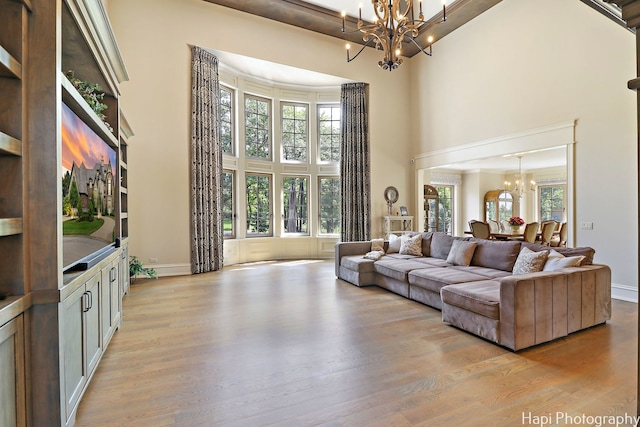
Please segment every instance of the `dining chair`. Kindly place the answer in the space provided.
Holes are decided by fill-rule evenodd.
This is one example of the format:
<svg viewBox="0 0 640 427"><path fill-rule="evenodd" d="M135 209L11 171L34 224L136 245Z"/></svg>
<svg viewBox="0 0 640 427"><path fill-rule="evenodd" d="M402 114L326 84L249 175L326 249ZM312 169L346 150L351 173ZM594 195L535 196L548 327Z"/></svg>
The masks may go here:
<svg viewBox="0 0 640 427"><path fill-rule="evenodd" d="M500 224L496 221L494 220L488 220L487 222L489 225L491 233L499 233L501 230L502 232Z"/></svg>
<svg viewBox="0 0 640 427"><path fill-rule="evenodd" d="M536 222L532 222L526 224L523 234L524 234L523 239L524 241L532 243L535 242L537 236L538 228L538 223Z"/></svg>
<svg viewBox="0 0 640 427"><path fill-rule="evenodd" d="M512 227L511 226L508 220L504 219L500 221L501 226L504 231L508 230Z"/></svg>
<svg viewBox="0 0 640 427"><path fill-rule="evenodd" d="M546 222L542 225L541 236L541 244L546 246L550 246L550 244L556 225L556 221L544 221Z"/></svg>
<svg viewBox="0 0 640 427"><path fill-rule="evenodd" d="M567 243L568 233L568 227L566 222L563 222L560 226L559 235L557 236L553 236L550 242L550 246L559 247L566 247Z"/></svg>
<svg viewBox="0 0 640 427"><path fill-rule="evenodd" d="M469 223L472 233L473 237L481 239L489 239L491 235L490 227L488 223L476 220L470 220Z"/></svg>

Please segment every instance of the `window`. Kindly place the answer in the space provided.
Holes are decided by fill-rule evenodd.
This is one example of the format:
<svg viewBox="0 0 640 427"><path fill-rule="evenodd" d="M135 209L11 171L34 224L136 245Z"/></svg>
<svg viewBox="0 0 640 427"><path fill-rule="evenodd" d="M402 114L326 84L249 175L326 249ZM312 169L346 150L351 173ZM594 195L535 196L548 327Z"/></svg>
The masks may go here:
<svg viewBox="0 0 640 427"><path fill-rule="evenodd" d="M245 136L246 156L256 158L271 159L270 122L270 101L266 99L245 95Z"/></svg>
<svg viewBox="0 0 640 427"><path fill-rule="evenodd" d="M506 191L502 191L498 197L498 207L499 221L505 220L509 220L513 215L513 197L510 193Z"/></svg>
<svg viewBox="0 0 640 427"><path fill-rule="evenodd" d="M309 230L308 225L308 189L309 179L305 177L285 177L283 180L283 193L284 207L283 216L284 220L283 229L284 233L297 233L308 234Z"/></svg>
<svg viewBox="0 0 640 427"><path fill-rule="evenodd" d="M322 105L318 107L319 148L319 160L325 162L339 162L340 158L341 121L341 110L339 105Z"/></svg>
<svg viewBox="0 0 640 427"><path fill-rule="evenodd" d="M227 238L235 238L236 235L235 230L234 197L234 185L235 177L233 171L223 171L222 176L222 210L224 237Z"/></svg>
<svg viewBox="0 0 640 427"><path fill-rule="evenodd" d="M340 181L338 177L319 177L319 234L339 234L341 230L340 223Z"/></svg>
<svg viewBox="0 0 640 427"><path fill-rule="evenodd" d="M248 173L246 176L246 200L247 236L272 236L271 219L271 175L254 174Z"/></svg>
<svg viewBox="0 0 640 427"><path fill-rule="evenodd" d="M303 104L282 103L282 143L283 159L291 161L307 161L308 143L308 106Z"/></svg>
<svg viewBox="0 0 640 427"><path fill-rule="evenodd" d="M565 191L566 185L562 184L556 185L545 185L539 186L539 205L540 209L539 216L539 221L551 220L551 219L561 223L565 221Z"/></svg>
<svg viewBox="0 0 640 427"><path fill-rule="evenodd" d="M437 231L452 235L453 231L453 207L454 185L435 185L438 193L438 204L439 208L438 217L438 227Z"/></svg>
<svg viewBox="0 0 640 427"><path fill-rule="evenodd" d="M223 151L223 153L234 154L233 124L234 111L233 110L233 91L225 87L220 87L220 139Z"/></svg>

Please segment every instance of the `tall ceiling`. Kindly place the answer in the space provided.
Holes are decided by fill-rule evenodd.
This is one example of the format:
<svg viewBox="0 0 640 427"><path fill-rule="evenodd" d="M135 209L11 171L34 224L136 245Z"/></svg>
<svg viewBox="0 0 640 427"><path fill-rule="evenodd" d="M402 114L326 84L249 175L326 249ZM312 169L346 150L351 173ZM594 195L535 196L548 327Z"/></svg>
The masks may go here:
<svg viewBox="0 0 640 427"><path fill-rule="evenodd" d="M374 21L373 7L369 1L356 0L209 0L203 0L267 18L345 40L351 43L364 44L361 33L357 31L358 8L362 3L362 16L364 20ZM424 48L428 45L427 39L431 35L435 42L476 17L500 2L502 0L444 0L447 7L447 19L443 23L442 0L422 0L426 23L420 28L420 33L416 39L417 43ZM604 15L626 27L618 7L604 0L580 0ZM414 44L406 43L402 50L404 56L412 57L420 51ZM342 32L341 11L347 11L346 26L346 33ZM417 9L418 0L415 0L414 9Z"/></svg>
<svg viewBox="0 0 640 427"><path fill-rule="evenodd" d="M353 43L364 44L361 33L356 30L359 4L362 4L362 16L364 20L374 21L373 7L369 1L356 0L205 0L209 2L341 39ZM442 0L423 0L423 11L427 22L421 28L420 34L416 39L421 46L427 46L427 36L433 36L435 42L500 2L502 0L447 0L447 20L442 22ZM259 78L282 82L284 75L288 83L311 86L338 85L344 81L340 78L276 64L225 52L215 51L221 62L237 71ZM531 153L523 153L522 166L523 172L548 167L564 166L567 162L563 146L555 149ZM506 157L479 159L459 164L443 165L441 168L462 171L484 170L493 171L517 170L517 157ZM609 18L626 27L618 7L609 3L610 0L579 0ZM420 52L415 46L408 44L403 47L403 55L410 57ZM346 26L348 35L341 32L342 24L341 11L347 11Z"/></svg>

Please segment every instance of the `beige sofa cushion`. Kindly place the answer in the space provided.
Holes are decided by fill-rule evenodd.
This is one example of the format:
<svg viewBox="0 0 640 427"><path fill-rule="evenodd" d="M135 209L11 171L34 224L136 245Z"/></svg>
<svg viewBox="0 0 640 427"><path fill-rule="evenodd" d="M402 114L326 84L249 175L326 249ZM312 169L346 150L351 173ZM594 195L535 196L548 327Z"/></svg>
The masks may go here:
<svg viewBox="0 0 640 427"><path fill-rule="evenodd" d="M364 258L363 255L351 255L342 257L341 262L341 266L353 271L360 273L365 273L374 272L374 260Z"/></svg>
<svg viewBox="0 0 640 427"><path fill-rule="evenodd" d="M441 290L442 301L447 304L453 305L489 318L499 320L500 318L500 282L495 280L484 280L475 282L463 283L454 285L444 286Z"/></svg>
<svg viewBox="0 0 640 427"><path fill-rule="evenodd" d="M416 286L438 293L442 287L447 285L474 281L485 280L486 277L466 271L462 269L452 268L430 268L411 271L408 275L409 285Z"/></svg>
<svg viewBox="0 0 640 427"><path fill-rule="evenodd" d="M405 260L393 259L388 259L385 257L375 262L374 267L375 271L380 274L400 281L407 281L407 275L410 271L425 268L424 264L418 261L410 259Z"/></svg>
<svg viewBox="0 0 640 427"><path fill-rule="evenodd" d="M453 243L456 239L452 236L441 233L434 233L431 238L430 255L432 257L439 258L445 260L447 259L449 253Z"/></svg>
<svg viewBox="0 0 640 427"><path fill-rule="evenodd" d="M470 241L475 241L477 245L470 265L485 267L511 272L518 256L521 246L520 241L500 241L481 239L473 239Z"/></svg>

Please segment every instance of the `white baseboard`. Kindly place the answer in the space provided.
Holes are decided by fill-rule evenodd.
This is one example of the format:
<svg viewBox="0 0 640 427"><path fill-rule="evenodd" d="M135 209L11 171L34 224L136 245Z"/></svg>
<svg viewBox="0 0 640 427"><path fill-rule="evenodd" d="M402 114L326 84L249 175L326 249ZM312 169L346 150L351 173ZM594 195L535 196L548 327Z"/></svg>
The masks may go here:
<svg viewBox="0 0 640 427"><path fill-rule="evenodd" d="M149 265L146 267L151 267L155 269L159 277L161 277L187 275L191 274L191 264L160 264L156 265Z"/></svg>
<svg viewBox="0 0 640 427"><path fill-rule="evenodd" d="M638 303L638 288L627 286L626 285L612 284L612 298L620 300Z"/></svg>

